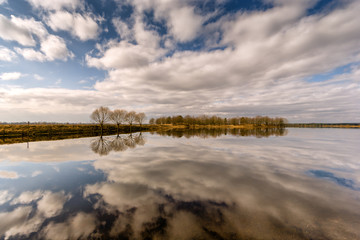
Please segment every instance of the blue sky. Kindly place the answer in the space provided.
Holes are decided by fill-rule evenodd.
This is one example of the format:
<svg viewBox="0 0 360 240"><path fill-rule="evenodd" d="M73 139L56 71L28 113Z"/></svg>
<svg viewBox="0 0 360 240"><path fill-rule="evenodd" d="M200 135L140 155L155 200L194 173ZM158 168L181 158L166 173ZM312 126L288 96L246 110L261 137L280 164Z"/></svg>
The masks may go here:
<svg viewBox="0 0 360 240"><path fill-rule="evenodd" d="M359 86L360 72L360 30L359 1L343 0L243 0L100 0L56 0L52 1L32 0L0 0L0 121L35 121L88 122L91 111L101 105L116 108L146 112L149 117L178 114L214 114L224 116L251 116L262 115L287 117L291 122L360 122L360 90Z"/></svg>

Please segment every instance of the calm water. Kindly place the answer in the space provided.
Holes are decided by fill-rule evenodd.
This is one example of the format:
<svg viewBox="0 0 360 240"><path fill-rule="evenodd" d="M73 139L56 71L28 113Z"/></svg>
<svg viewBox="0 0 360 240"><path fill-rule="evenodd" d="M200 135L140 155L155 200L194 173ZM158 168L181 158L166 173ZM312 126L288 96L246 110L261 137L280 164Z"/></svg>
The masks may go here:
<svg viewBox="0 0 360 240"><path fill-rule="evenodd" d="M221 132L223 133L196 131L191 133L175 132L160 135L147 133L96 138L88 138L47 142L35 142L0 146L0 239L89 239L305 239L360 239L360 131L351 129L291 129L287 132L257 133Z"/></svg>

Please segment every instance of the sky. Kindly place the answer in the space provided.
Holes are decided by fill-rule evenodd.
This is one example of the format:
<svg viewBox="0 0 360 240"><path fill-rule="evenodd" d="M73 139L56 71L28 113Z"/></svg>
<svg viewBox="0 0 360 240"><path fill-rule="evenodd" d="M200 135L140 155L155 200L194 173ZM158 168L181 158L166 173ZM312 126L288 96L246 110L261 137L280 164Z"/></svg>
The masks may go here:
<svg viewBox="0 0 360 240"><path fill-rule="evenodd" d="M352 0L158 0L0 0L0 122L42 121L57 122L88 122L92 111L100 106L146 113L148 118L169 115L198 115L205 114L225 117L266 115L272 117L285 117L291 122L360 122L360 1Z"/></svg>

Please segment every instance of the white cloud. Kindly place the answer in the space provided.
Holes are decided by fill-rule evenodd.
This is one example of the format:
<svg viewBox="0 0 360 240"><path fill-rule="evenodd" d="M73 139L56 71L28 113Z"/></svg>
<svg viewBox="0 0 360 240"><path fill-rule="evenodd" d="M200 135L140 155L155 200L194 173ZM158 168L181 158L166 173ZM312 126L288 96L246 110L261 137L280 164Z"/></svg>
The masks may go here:
<svg viewBox="0 0 360 240"><path fill-rule="evenodd" d="M132 40L133 38L133 33L132 29L130 29L127 23L123 21L119 18L114 18L112 21L113 24L117 33L120 35L121 39L126 40Z"/></svg>
<svg viewBox="0 0 360 240"><path fill-rule="evenodd" d="M61 60L65 61L69 58L73 58L74 56L72 52L68 50L65 41L61 38L57 36L53 35L48 35L48 37L41 42L40 49L42 51L37 51L31 48L14 48L17 53L23 56L26 60L33 61L43 62L48 61Z"/></svg>
<svg viewBox="0 0 360 240"><path fill-rule="evenodd" d="M23 48L23 49L16 47L15 51L21 55L26 59L32 61L37 61L41 62L48 61L52 61L58 59L66 61L68 57L73 57L73 53L68 50L66 44L64 40L58 36L53 35L48 33L48 32L42 23L31 18L27 19L19 18L11 15L11 20L7 19L4 15L0 15L0 37L6 40L12 40L16 41L22 45L27 46L35 46L36 42L32 36L36 36L40 42L40 48L41 52L31 48Z"/></svg>
<svg viewBox="0 0 360 240"><path fill-rule="evenodd" d="M44 77L41 76L37 74L34 74L33 76L36 80L40 81L44 80Z"/></svg>
<svg viewBox="0 0 360 240"><path fill-rule="evenodd" d="M48 10L58 10L65 9L74 10L83 6L83 4L81 0L54 0L50 1L36 0L27 0L34 8Z"/></svg>
<svg viewBox="0 0 360 240"><path fill-rule="evenodd" d="M58 11L50 14L46 19L47 24L55 31L63 30L64 31L69 31L74 36L78 38L83 41L91 39L96 39L100 31L99 27L95 19L88 14L70 13L66 11Z"/></svg>
<svg viewBox="0 0 360 240"><path fill-rule="evenodd" d="M1 205L9 201L13 198L14 194L11 193L7 190L3 190L1 191L0 192L0 205Z"/></svg>
<svg viewBox="0 0 360 240"><path fill-rule="evenodd" d="M62 223L54 223L52 222L46 226L42 232L46 239L86 239L94 230L97 224L97 219L93 214L89 214L81 212L75 215L75 216L68 219Z"/></svg>
<svg viewBox="0 0 360 240"><path fill-rule="evenodd" d="M13 49L19 54L23 56L26 60L33 61L43 62L47 60L47 58L42 52L34 50L35 49L29 48L19 48L17 47Z"/></svg>
<svg viewBox="0 0 360 240"><path fill-rule="evenodd" d="M0 5L8 2L7 1L7 0L0 0Z"/></svg>
<svg viewBox="0 0 360 240"><path fill-rule="evenodd" d="M20 26L13 22L14 16L12 16L11 20L7 19L5 16L0 14L0 38L11 41L17 41L19 44L27 46L34 46L36 43L32 36L31 32L24 26Z"/></svg>
<svg viewBox="0 0 360 240"><path fill-rule="evenodd" d="M155 60L163 54L163 51L160 49L149 48L141 45L136 45L129 43L125 41L120 42L111 46L104 52L104 56L101 58L94 58L87 55L86 58L87 64L92 67L95 67L105 69L114 69L131 68L135 68L139 67L146 66Z"/></svg>
<svg viewBox="0 0 360 240"><path fill-rule="evenodd" d="M41 200L39 200L37 204L38 206L38 210L41 214L47 218L53 217L59 214L62 211L64 203L72 196L68 195L64 195L66 194L63 192L51 193L53 192L45 192Z"/></svg>
<svg viewBox="0 0 360 240"><path fill-rule="evenodd" d="M194 8L190 7L183 7L179 9L175 9L170 12L170 19L169 23L171 31L174 37L181 42L186 42L194 39L199 33L203 22L203 18L200 16L195 14L194 12Z"/></svg>
<svg viewBox="0 0 360 240"><path fill-rule="evenodd" d="M4 72L6 73L2 73L0 76L0 80L7 81L12 80L16 80L22 77L22 74L19 72Z"/></svg>
<svg viewBox="0 0 360 240"><path fill-rule="evenodd" d="M41 50L46 56L49 61L52 61L58 59L65 61L68 57L72 58L73 57L73 53L69 52L63 39L57 36L53 35L49 35L45 41L41 42Z"/></svg>
<svg viewBox="0 0 360 240"><path fill-rule="evenodd" d="M43 196L43 192L39 190L38 191L30 192L32 191L27 191L20 194L21 195L17 197L10 203L14 205L17 204L28 204L39 199Z"/></svg>
<svg viewBox="0 0 360 240"><path fill-rule="evenodd" d="M3 46L0 46L0 61L5 61L10 62L16 58L16 53L15 53L9 49Z"/></svg>

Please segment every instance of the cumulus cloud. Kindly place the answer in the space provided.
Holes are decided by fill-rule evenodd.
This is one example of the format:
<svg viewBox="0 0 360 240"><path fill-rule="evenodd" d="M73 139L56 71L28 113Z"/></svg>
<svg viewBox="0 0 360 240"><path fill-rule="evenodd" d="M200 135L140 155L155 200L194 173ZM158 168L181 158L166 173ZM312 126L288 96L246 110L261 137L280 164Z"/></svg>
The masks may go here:
<svg viewBox="0 0 360 240"><path fill-rule="evenodd" d="M53 35L49 35L48 37L41 42L40 49L42 51L37 51L31 48L17 48L19 47L14 48L17 53L23 56L26 60L42 62L47 61L61 60L65 61L69 58L73 58L74 54L68 50L65 41L61 38L57 36Z"/></svg>
<svg viewBox="0 0 360 240"><path fill-rule="evenodd" d="M40 81L44 80L44 77L40 75L36 74L33 75L33 76L36 80Z"/></svg>
<svg viewBox="0 0 360 240"><path fill-rule="evenodd" d="M42 52L34 50L35 49L29 48L19 48L17 47L13 49L20 55L23 56L26 60L33 61L43 62L46 61L47 58Z"/></svg>
<svg viewBox="0 0 360 240"><path fill-rule="evenodd" d="M41 62L48 61L52 61L58 59L66 61L68 57L73 57L73 53L68 50L65 42L62 38L48 33L45 27L41 22L37 21L32 18L19 18L12 15L10 20L4 16L0 14L0 37L6 40L12 40L16 41L22 45L27 46L36 46L36 42L32 36L36 36L40 42L40 48L41 52L36 50L32 48L20 48L16 47L15 51L26 59L32 61L37 61ZM2 31L1 29L5 29Z"/></svg>
<svg viewBox="0 0 360 240"><path fill-rule="evenodd" d="M13 194L7 190L3 190L1 191L0 192L0 205L1 205L7 202L13 198L14 194Z"/></svg>
<svg viewBox="0 0 360 240"><path fill-rule="evenodd" d="M0 46L0 61L5 61L10 62L16 58L16 53L9 49L3 46Z"/></svg>
<svg viewBox="0 0 360 240"><path fill-rule="evenodd" d="M186 42L194 39L201 32L201 28L203 23L207 18L204 16L200 15L195 12L195 7L189 5L189 1L172 0L170 1L153 0L147 1L136 0L134 1L128 1L128 3L133 5L138 14L141 14L146 11L150 10L154 11L154 15L157 20L165 20L171 36L180 42Z"/></svg>
<svg viewBox="0 0 360 240"><path fill-rule="evenodd" d="M61 38L57 36L53 35L49 35L45 41L41 42L41 50L46 56L49 61L52 61L58 59L63 60L65 61L68 57L72 58L74 56L73 53L69 52L66 46L66 45L65 41Z"/></svg>
<svg viewBox="0 0 360 240"><path fill-rule="evenodd" d="M29 191L23 192L10 203L12 204L28 204L39 199L43 196L43 192L39 190L33 192Z"/></svg>
<svg viewBox="0 0 360 240"><path fill-rule="evenodd" d="M78 38L83 41L91 39L96 39L100 31L99 27L95 19L88 14L72 13L65 11L59 11L48 14L50 15L46 19L47 25L51 27L55 32L60 30L64 31L68 31L74 36Z"/></svg>
<svg viewBox="0 0 360 240"><path fill-rule="evenodd" d="M62 210L65 203L71 196L67 195L63 192L51 193L53 192L45 192L41 200L37 202L38 207L38 211L44 216L47 218L53 217L59 214Z"/></svg>
<svg viewBox="0 0 360 240"><path fill-rule="evenodd" d="M133 33L132 29L127 25L129 24L123 21L119 18L114 18L112 21L113 24L117 33L120 35L121 39L130 40L134 39L133 38Z"/></svg>
<svg viewBox="0 0 360 240"><path fill-rule="evenodd" d="M120 20L112 20L122 40L119 44L105 45L98 49L106 49L96 54L89 54L86 58L88 66L107 69L109 74L105 80L95 84L95 89L101 91L111 91L124 96L143 106L146 102L159 105L148 108L153 112L166 112L163 107L176 109L180 112L197 113L198 109L203 113L230 114L254 114L281 115L296 120L318 115L317 119L321 121L337 111L343 112L350 119L356 120L360 117L355 114L357 108L355 103L360 88L353 76L342 82L312 83L306 81L306 77L331 71L335 68L360 60L358 53L360 49L359 37L358 12L360 5L357 1L347 2L342 8L307 16L307 10L314 2L284 1L273 1L274 6L270 9L228 14L215 21L202 26L204 19L196 14L194 10L183 2L173 1L168 2L155 1L132 1L131 4L135 7L134 26L131 27ZM176 51L171 56L166 56L167 50L157 56L152 57L151 51L143 51L144 47L139 29L146 29L145 24L139 16L143 12L153 8L155 19L165 19L170 35L158 37L154 42L158 43L171 36L178 42L188 41L202 34L212 34L217 40L211 43L219 49L210 51L206 47L197 51ZM178 18L182 16L192 22L191 26L201 26L202 32L187 29L188 33L181 30L185 26L178 26L180 36L176 36L176 23L171 18L171 14L175 14L180 11ZM137 44L125 42L129 38L135 39ZM131 61L125 61L125 56L124 52ZM136 66L136 72L130 68ZM317 102L309 108L311 102ZM155 44L151 49L158 49ZM339 30L333 32L334 26ZM349 95L341 95L350 91ZM198 19L194 20L189 14Z"/></svg>
<svg viewBox="0 0 360 240"><path fill-rule="evenodd" d="M37 9L52 10L58 10L65 9L74 10L83 6L83 2L80 0L55 0L51 1L33 0L27 0L33 7Z"/></svg>
<svg viewBox="0 0 360 240"><path fill-rule="evenodd" d="M24 26L19 24L16 17L12 16L10 20L5 17L5 16L0 14L0 37L5 40L13 41L17 41L19 44L27 46L34 46L36 43L32 36L32 33L28 31L30 30Z"/></svg>
<svg viewBox="0 0 360 240"><path fill-rule="evenodd" d="M88 237L94 230L96 226L97 221L94 215L80 212L75 215L75 216L70 218L66 221L62 223L51 223L45 227L42 233L47 239L84 239Z"/></svg>
<svg viewBox="0 0 360 240"><path fill-rule="evenodd" d="M22 77L22 73L18 72L4 72L6 73L2 73L0 76L0 80L7 81L12 80L16 80Z"/></svg>

